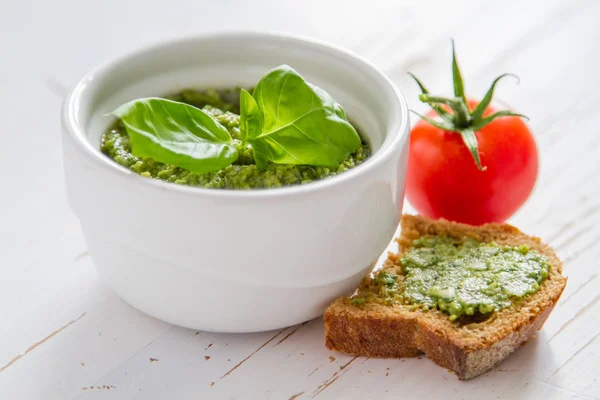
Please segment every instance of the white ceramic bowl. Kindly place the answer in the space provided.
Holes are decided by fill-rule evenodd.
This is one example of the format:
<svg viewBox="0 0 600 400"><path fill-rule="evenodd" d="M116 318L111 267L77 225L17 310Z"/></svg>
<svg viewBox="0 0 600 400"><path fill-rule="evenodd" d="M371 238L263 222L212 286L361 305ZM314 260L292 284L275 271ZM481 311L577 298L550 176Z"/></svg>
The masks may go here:
<svg viewBox="0 0 600 400"><path fill-rule="evenodd" d="M404 195L409 123L406 103L396 87L382 72L364 59L331 45L284 35L244 32L205 35L162 43L127 55L90 72L74 88L65 100L62 117L64 163L69 203L80 220L89 251L101 278L131 305L161 320L200 330L234 332L262 331L293 325L319 316L333 299L351 292L390 242L399 221ZM254 85L268 70L281 64L289 64L311 82L327 90L345 109L348 116L370 143L374 155L362 165L336 177L305 185L277 189L241 191L192 188L142 177L118 165L98 151L100 136L113 120L105 114L131 99L164 94L182 88L222 88Z"/></svg>

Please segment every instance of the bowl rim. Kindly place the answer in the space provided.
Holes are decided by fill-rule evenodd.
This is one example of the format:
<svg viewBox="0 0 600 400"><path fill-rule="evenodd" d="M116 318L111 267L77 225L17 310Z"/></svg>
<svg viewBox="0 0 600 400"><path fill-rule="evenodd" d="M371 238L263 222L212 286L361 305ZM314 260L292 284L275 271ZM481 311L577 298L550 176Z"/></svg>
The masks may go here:
<svg viewBox="0 0 600 400"><path fill-rule="evenodd" d="M385 73L365 58L346 49L328 42L304 36L277 32L245 30L233 30L196 34L163 40L134 49L97 66L84 75L70 91L64 99L61 114L61 122L63 129L75 144L82 150L86 157L108 172L160 190L174 191L184 194L210 196L218 198L239 197L261 198L300 195L335 187L366 174L369 170L377 167L386 162L398 148L400 142L407 141L410 124L408 106L404 97L398 88ZM201 40L229 40L227 39L262 40L278 40L294 44L307 45L351 59L369 69L385 83L391 87L394 100L398 103L399 123L387 129L386 136L394 135L391 141L384 140L381 147L364 163L341 174L302 185L293 185L276 188L245 190L204 188L179 184L142 176L120 165L104 155L85 137L83 128L79 125L75 116L78 104L85 95L84 91L91 81L101 79L115 67L146 52L159 51L166 46Z"/></svg>

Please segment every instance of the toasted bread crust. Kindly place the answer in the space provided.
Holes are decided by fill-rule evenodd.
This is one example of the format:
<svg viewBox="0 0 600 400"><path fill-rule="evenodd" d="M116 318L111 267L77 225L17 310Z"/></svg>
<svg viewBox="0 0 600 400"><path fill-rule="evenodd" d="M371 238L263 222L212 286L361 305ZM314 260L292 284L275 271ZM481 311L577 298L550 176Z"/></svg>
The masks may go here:
<svg viewBox="0 0 600 400"><path fill-rule="evenodd" d="M563 265L552 249L537 238L523 234L515 227L508 225L489 224L477 227L440 220L434 221L424 217L405 215L402 219L402 234L398 241L400 254L389 254L383 268L396 271L402 254L409 249L413 240L425 235L445 235L457 238L469 236L484 242L494 241L502 245L515 245L525 244L546 256L551 264L548 278L541 284L538 292L525 298L519 303L495 313L485 320L461 325L457 322L451 322L447 316L438 310L426 312L414 307L398 305L390 306L369 303L359 306L353 305L348 298L339 298L325 311L326 345L329 349L341 351L351 354L373 357L413 357L423 352L436 363L455 372L460 379L470 379L491 369L521 345L531 339L543 325L557 302L566 284L566 278L561 275ZM366 277L361 287L369 283L370 278Z"/></svg>

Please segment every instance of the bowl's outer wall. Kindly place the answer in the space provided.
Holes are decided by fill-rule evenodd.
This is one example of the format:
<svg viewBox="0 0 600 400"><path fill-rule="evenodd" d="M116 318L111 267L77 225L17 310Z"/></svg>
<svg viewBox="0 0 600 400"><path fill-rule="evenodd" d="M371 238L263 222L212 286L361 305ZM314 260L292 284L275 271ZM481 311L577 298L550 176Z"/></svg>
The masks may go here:
<svg viewBox="0 0 600 400"><path fill-rule="evenodd" d="M113 241L108 241L92 232L83 232L100 275L121 297L135 307L155 317L171 323L198 330L222 332L252 332L278 329L312 319L322 314L324 309L341 293L348 293L355 289L372 265L365 266L360 272L341 282L312 288L276 287L253 285L214 277L201 272L181 268L173 264L156 259Z"/></svg>
<svg viewBox="0 0 600 400"><path fill-rule="evenodd" d="M172 185L157 182L108 166L96 148L91 156L89 147L98 146L75 136L69 118L64 123L63 147L68 199L82 226L93 259L102 277L128 302L153 316L196 329L233 332L266 330L301 322L319 315L333 298L350 292L389 243L399 222L404 194L408 124L396 124L403 132L387 132L383 146L389 152L385 159L363 166L360 174L330 178L331 184L314 184L315 190L275 190L272 195L221 194L207 190L180 190ZM382 96L391 96L395 92L377 80L372 90L381 89ZM300 40L296 52L307 51L305 63L310 64L314 58ZM102 90L102 78L93 83L99 90L79 100L82 104ZM388 136L399 134L403 137L390 149ZM378 121L386 130L396 117ZM368 66L355 59L357 67L370 71ZM194 49L194 40L188 41L189 51ZM367 102L361 107L380 107ZM382 109L375 109L372 114L378 116ZM203 65L195 65L201 74Z"/></svg>

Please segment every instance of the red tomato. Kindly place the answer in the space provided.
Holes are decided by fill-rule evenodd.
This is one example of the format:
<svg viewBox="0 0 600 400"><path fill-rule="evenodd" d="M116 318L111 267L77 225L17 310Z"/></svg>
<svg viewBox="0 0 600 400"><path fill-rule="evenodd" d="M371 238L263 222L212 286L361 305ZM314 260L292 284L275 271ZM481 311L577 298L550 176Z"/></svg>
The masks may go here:
<svg viewBox="0 0 600 400"><path fill-rule="evenodd" d="M491 222L503 222L519 209L529 196L534 186L538 172L538 154L535 142L529 129L521 117L508 116L498 118L475 133L482 165L486 169L482 171L478 169L471 154L458 133L448 131L435 127L423 120L418 122L411 131L409 162L407 181L407 197L409 201L418 212L430 218L445 218L449 220L476 225ZM476 106L477 102L469 98L468 103L471 110ZM484 115L488 115L496 111L489 106ZM428 115L431 119L437 115L433 110Z"/></svg>

